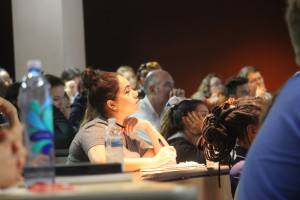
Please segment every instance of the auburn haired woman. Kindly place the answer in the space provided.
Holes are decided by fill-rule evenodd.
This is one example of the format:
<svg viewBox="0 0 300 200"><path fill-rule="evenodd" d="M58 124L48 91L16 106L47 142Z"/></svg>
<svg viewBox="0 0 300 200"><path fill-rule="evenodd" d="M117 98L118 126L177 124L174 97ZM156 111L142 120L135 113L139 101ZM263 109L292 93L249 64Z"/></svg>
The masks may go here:
<svg viewBox="0 0 300 200"><path fill-rule="evenodd" d="M83 83L88 92L88 99L87 108L84 120L79 131L75 137L70 147L70 151L67 164L72 164L81 162L102 163L106 163L104 139L104 135L108 118L116 118L116 122L120 127L124 127L123 132L124 163L126 171L133 171L148 167L156 167L168 164L175 164L176 152L174 148L170 146L160 134L148 121L135 118L129 118L127 117L138 111L139 105L139 100L135 91L131 89L129 81L124 77L113 72L107 72L100 75L95 73L92 69L88 68L84 72L82 76ZM152 142L153 147L150 146L135 134L134 129L144 129L148 134Z"/></svg>

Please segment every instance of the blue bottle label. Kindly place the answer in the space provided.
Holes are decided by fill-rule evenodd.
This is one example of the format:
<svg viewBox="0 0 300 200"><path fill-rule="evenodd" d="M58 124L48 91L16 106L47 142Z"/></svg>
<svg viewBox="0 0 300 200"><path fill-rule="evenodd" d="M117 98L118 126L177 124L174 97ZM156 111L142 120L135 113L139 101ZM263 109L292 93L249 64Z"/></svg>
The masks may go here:
<svg viewBox="0 0 300 200"><path fill-rule="evenodd" d="M28 124L27 131L31 144L31 149L32 153L37 154L41 153L46 155L50 153L54 146L53 143L53 117L52 104L51 105L52 99L53 98L49 97L48 97L41 107L38 101L34 100L33 99L30 103L30 108L26 115Z"/></svg>

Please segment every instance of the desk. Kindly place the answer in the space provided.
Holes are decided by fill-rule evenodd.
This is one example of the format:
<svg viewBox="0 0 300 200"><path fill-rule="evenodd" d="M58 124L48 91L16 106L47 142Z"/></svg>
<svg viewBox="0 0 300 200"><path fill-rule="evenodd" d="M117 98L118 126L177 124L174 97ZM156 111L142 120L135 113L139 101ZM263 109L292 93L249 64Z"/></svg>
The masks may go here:
<svg viewBox="0 0 300 200"><path fill-rule="evenodd" d="M129 181L108 182L96 182L73 183L74 191L57 191L40 194L35 193L31 193L23 189L19 189L18 194L14 193L9 195L0 194L0 199L29 200L39 200L37 199L46 200L105 200L146 200L150 199L173 200L195 200L197 193L195 186L187 186L179 185L175 183L163 183L148 181L137 182ZM102 181L102 175L93 175L96 180L97 177ZM85 176L78 176L77 178L81 179L85 179ZM63 182L67 182L65 178Z"/></svg>
<svg viewBox="0 0 300 200"><path fill-rule="evenodd" d="M229 170L228 166L221 166L220 171L221 175L220 178L221 188L219 188L219 183L218 178L219 172L218 167L209 168L205 167L200 167L191 169L175 171L169 172L167 171L159 173L143 173L135 174L135 179L137 180L141 179L142 180L150 180L157 181L170 182L186 186L196 186L197 192L198 200L214 199L215 200L232 200L231 189L229 174Z"/></svg>

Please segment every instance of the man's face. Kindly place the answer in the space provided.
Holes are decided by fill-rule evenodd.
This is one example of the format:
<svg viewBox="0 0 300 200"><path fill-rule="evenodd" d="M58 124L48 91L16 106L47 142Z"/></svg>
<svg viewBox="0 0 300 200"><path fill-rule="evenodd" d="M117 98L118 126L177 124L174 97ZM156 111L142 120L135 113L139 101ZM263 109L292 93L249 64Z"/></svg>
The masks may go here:
<svg viewBox="0 0 300 200"><path fill-rule="evenodd" d="M174 87L174 81L170 74L166 73L168 72L161 71L157 78L157 85L155 91L156 91L155 93L157 101L157 102L166 104L169 99L169 96L170 92Z"/></svg>
<svg viewBox="0 0 300 200"><path fill-rule="evenodd" d="M250 94L251 96L255 96L255 93L257 86L265 87L264 80L260 73L261 72L249 72L247 78L248 78L248 82L250 89Z"/></svg>
<svg viewBox="0 0 300 200"><path fill-rule="evenodd" d="M236 91L236 98L244 97L249 95L250 93L250 89L248 83L245 83L245 84L237 86Z"/></svg>

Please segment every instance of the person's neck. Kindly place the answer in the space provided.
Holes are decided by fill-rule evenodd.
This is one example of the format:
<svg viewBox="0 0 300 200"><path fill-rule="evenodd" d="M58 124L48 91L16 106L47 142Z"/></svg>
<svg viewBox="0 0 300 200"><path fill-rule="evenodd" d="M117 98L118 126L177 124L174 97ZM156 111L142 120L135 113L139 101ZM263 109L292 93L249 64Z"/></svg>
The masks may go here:
<svg viewBox="0 0 300 200"><path fill-rule="evenodd" d="M192 133L187 129L185 129L184 132L190 140L194 145L197 145L197 142L200 136L201 135L196 135Z"/></svg>
<svg viewBox="0 0 300 200"><path fill-rule="evenodd" d="M116 123L118 123L118 124L123 126L124 121L127 117L122 116L117 114L112 114L108 115L108 118L116 118Z"/></svg>
<svg viewBox="0 0 300 200"><path fill-rule="evenodd" d="M158 103L156 102L154 97L150 96L148 96L148 98L156 113L160 116L164 109L165 105L165 103Z"/></svg>

